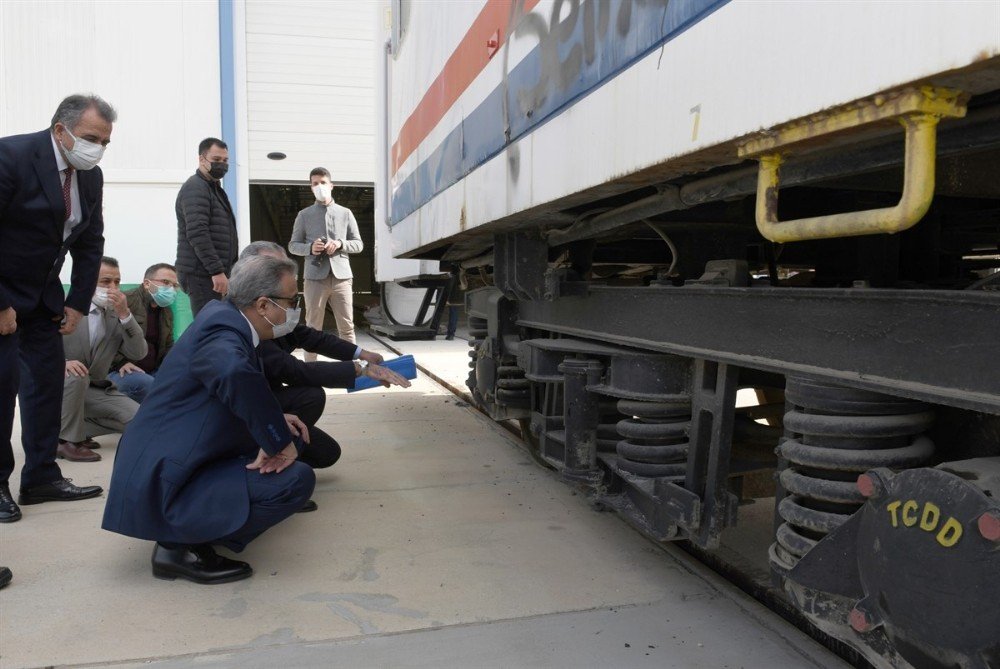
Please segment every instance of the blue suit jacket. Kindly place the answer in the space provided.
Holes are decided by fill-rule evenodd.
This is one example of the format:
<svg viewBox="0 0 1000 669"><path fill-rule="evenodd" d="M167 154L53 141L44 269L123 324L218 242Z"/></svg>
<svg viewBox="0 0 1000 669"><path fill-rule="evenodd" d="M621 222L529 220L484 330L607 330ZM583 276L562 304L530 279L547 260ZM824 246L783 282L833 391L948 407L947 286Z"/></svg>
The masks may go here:
<svg viewBox="0 0 1000 669"><path fill-rule="evenodd" d="M229 302L211 301L201 312L163 361L150 392L119 443L102 524L104 529L143 539L189 544L206 543L235 531L247 521L249 505L245 466L261 448L273 455L293 441L281 410L260 368L249 325L241 313Z"/></svg>
<svg viewBox="0 0 1000 669"><path fill-rule="evenodd" d="M27 313L41 305L53 314L62 314L65 294L59 276L67 251L73 258L70 292L64 303L86 314L97 280L104 246L102 206L103 176L99 167L77 173L81 209L81 221L64 242L63 236L66 213L61 190L61 180L52 146L50 131L0 138L0 310L13 306L16 312Z"/></svg>

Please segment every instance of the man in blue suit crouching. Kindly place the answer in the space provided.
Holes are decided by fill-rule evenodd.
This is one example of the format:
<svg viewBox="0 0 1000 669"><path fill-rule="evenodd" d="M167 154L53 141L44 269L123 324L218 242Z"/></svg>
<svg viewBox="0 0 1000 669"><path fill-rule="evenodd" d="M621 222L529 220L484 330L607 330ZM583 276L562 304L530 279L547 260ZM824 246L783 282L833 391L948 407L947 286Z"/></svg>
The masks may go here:
<svg viewBox="0 0 1000 669"><path fill-rule="evenodd" d="M161 365L152 389L119 443L103 521L103 529L156 542L152 558L153 576L166 579L184 578L199 583L225 583L249 577L253 572L249 564L218 555L212 547L214 543L238 552L261 533L299 510L311 495L316 481L311 467L296 460L303 441L308 441L308 429L297 417L283 413L261 369L256 350L260 341L280 336L298 323L296 265L287 259L252 257L238 263L232 270L227 301L206 305Z"/></svg>

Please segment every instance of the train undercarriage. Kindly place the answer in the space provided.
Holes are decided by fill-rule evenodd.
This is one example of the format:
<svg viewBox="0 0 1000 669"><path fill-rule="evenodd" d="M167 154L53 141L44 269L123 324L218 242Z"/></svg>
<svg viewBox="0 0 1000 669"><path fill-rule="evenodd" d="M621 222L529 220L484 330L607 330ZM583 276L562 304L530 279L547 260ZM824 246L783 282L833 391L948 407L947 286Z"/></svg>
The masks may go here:
<svg viewBox="0 0 1000 669"><path fill-rule="evenodd" d="M762 237L755 223L757 168L738 165L572 206L545 222L516 225L469 237L441 253L459 275L483 281L465 296L471 336L469 390L492 419L518 421L535 458L656 541L684 541L707 555L719 551L750 510L767 547L745 557L760 568L756 585L878 667L1000 667L1000 316L1000 94L973 97L967 117L940 129L935 200L918 224L899 234L839 237L777 244ZM781 201L774 204L783 220L887 206L898 200L905 167L900 139L879 136L846 152L821 149L783 167Z"/></svg>

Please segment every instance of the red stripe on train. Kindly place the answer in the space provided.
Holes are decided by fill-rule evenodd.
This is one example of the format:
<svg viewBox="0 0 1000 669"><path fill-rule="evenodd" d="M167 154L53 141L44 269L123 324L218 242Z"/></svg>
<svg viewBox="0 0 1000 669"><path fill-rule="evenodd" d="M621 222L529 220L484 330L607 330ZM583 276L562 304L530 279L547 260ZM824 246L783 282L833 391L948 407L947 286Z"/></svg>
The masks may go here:
<svg viewBox="0 0 1000 669"><path fill-rule="evenodd" d="M499 34L499 42L493 49L501 48L506 40L508 26L513 10L514 0L487 0L485 5L445 64L442 70L428 88L417 106L404 123L392 148L392 174L396 173L401 165L423 141L467 88L489 63L491 50L487 43ZM528 13L538 4L539 0L521 0L522 13Z"/></svg>

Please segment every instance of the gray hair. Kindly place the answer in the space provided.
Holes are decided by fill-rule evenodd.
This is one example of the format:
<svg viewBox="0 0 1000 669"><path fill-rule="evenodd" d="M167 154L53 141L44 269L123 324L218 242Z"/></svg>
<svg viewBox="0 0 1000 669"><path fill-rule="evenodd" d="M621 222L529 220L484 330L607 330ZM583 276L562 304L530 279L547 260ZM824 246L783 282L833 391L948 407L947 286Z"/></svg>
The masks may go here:
<svg viewBox="0 0 1000 669"><path fill-rule="evenodd" d="M274 253L283 258L288 257L284 248L275 242L262 240L252 242L246 247L242 251L239 256L239 260L260 255L267 251Z"/></svg>
<svg viewBox="0 0 1000 669"><path fill-rule="evenodd" d="M72 132L76 127L85 112L90 108L94 108L102 119L113 124L117 118L117 113L113 107L99 96L92 94L85 95L75 94L67 97L59 104L51 120L50 129L54 129L55 123L61 123Z"/></svg>
<svg viewBox="0 0 1000 669"><path fill-rule="evenodd" d="M229 281L228 300L238 308L242 309L251 306L258 298L276 295L280 291L283 277L288 274L297 277L297 264L286 258L277 258L269 256L252 256L239 260L233 267Z"/></svg>

